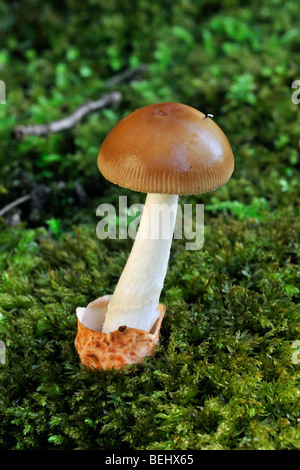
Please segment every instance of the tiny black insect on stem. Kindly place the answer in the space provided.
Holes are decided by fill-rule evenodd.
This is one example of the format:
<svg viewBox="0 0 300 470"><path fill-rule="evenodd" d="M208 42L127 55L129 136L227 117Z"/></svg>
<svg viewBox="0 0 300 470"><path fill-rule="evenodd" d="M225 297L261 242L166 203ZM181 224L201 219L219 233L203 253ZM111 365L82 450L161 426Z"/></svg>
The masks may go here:
<svg viewBox="0 0 300 470"><path fill-rule="evenodd" d="M127 326L125 325L123 325L119 327L118 330L120 332L122 332L126 330Z"/></svg>

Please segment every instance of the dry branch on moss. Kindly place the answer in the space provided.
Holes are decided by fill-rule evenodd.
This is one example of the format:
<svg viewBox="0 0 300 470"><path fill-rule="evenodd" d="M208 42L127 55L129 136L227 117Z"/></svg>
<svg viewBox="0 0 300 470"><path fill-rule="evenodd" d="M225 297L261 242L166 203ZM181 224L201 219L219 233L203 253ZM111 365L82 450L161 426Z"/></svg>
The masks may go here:
<svg viewBox="0 0 300 470"><path fill-rule="evenodd" d="M4 216L7 213L14 209L18 206L31 199L31 195L28 194L23 196L8 204L0 210L0 217Z"/></svg>
<svg viewBox="0 0 300 470"><path fill-rule="evenodd" d="M120 103L122 96L120 92L115 91L104 94L100 99L93 101L87 101L79 107L70 115L62 119L44 124L31 125L25 126L16 126L14 130L14 134L17 139L21 139L28 135L42 136L63 131L71 128L78 124L82 119L86 115L112 105Z"/></svg>
<svg viewBox="0 0 300 470"><path fill-rule="evenodd" d="M138 81L142 79L143 74L147 71L147 67L142 64L134 68L128 69L112 77L106 81L106 86L110 87L112 86L116 86L122 83L127 83L136 80Z"/></svg>
<svg viewBox="0 0 300 470"><path fill-rule="evenodd" d="M117 91L114 91L103 94L101 98L95 101L90 100L81 105L70 115L62 119L44 124L35 124L26 126L20 125L15 127L13 133L16 139L21 139L28 135L43 136L54 133L57 133L75 126L81 121L83 117L92 112L98 111L104 108L120 103L122 99L122 94ZM144 64L140 66L126 70L106 81L106 86L109 87L136 80L141 80L143 74L146 72L147 68Z"/></svg>

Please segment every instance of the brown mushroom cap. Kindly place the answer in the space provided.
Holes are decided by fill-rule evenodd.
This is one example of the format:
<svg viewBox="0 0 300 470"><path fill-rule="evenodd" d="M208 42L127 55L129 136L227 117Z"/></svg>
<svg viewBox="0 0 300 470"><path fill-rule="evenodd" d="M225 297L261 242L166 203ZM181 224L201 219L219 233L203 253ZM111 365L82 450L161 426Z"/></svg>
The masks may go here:
<svg viewBox="0 0 300 470"><path fill-rule="evenodd" d="M124 118L112 129L103 142L98 155L98 167L105 178L120 186L147 193L176 194L198 194L208 192L218 188L228 181L234 169L234 159L230 145L224 133L216 123L194 108L183 104L166 102L146 106L136 110Z"/></svg>

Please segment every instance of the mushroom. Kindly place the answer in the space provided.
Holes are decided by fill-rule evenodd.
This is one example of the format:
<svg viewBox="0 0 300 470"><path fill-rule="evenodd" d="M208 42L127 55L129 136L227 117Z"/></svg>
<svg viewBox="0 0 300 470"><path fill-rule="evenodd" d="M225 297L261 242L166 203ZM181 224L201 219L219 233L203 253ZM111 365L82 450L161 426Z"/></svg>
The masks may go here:
<svg viewBox="0 0 300 470"><path fill-rule="evenodd" d="M119 328L126 325L125 331L144 332L153 343L149 350L153 355L158 339L158 324L159 328L166 308L159 301L167 270L176 217L176 213L179 195L199 194L215 190L227 182L234 170L234 159L230 145L223 131L206 115L187 105L167 102L149 105L136 110L120 121L104 139L98 155L98 167L103 176L114 184L136 191L147 193L146 201L138 232L128 259L114 292L107 302L101 321L101 335L109 337L116 332L123 335ZM86 310L93 310L87 307L84 312L80 311L78 319L87 316ZM162 223L159 222L161 213L163 217ZM139 356L138 363L143 359Z"/></svg>

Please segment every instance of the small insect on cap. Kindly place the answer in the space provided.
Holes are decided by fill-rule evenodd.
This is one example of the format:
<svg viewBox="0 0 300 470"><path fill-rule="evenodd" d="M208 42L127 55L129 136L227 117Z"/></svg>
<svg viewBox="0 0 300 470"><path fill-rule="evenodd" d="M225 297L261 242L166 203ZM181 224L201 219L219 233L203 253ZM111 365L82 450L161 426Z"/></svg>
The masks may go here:
<svg viewBox="0 0 300 470"><path fill-rule="evenodd" d="M187 105L176 103L165 102L149 105L136 110L124 118L112 129L103 142L98 155L98 167L103 176L111 182L130 189L147 193L174 194L198 194L208 192L218 188L227 182L231 176L234 168L234 158L229 142L220 127L206 115Z"/></svg>

